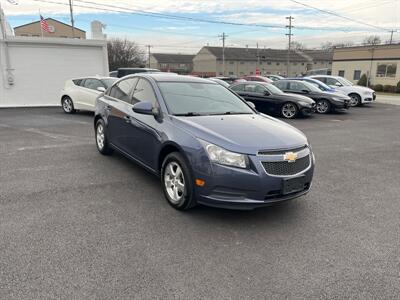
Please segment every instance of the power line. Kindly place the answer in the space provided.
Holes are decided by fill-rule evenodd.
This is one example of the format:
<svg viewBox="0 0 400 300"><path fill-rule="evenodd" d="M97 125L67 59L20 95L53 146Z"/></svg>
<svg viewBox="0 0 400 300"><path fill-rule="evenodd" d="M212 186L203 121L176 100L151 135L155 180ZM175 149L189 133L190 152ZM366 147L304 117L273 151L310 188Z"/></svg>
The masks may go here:
<svg viewBox="0 0 400 300"><path fill-rule="evenodd" d="M378 26L361 21L348 17L341 15L338 13L322 9L316 7L308 4L306 4L296 0L288 0L290 1L299 5L300 5L319 11L323 13L335 16L340 18L345 19L352 22L357 23L371 27L375 28L380 30L389 31L389 29Z"/></svg>

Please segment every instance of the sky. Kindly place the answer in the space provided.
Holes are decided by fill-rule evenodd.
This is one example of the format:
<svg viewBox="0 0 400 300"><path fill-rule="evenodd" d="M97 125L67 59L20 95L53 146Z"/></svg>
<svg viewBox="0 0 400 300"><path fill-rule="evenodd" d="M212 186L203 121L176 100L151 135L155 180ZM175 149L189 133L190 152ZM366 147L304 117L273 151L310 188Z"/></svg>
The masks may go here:
<svg viewBox="0 0 400 300"><path fill-rule="evenodd" d="M226 47L256 47L257 42L260 48L287 48L287 16L293 16L293 41L300 42L308 48L316 48L327 42L346 42L361 43L366 36L379 35L384 42L390 38L390 30L395 30L393 39L400 42L400 0L239 0L115 0L111 1L101 0L73 0L75 26L86 31L90 38L90 22L95 19L107 25L104 31L108 37L125 37L136 42L141 46L151 45L152 52L196 53L203 45L221 46L222 42L218 36L224 32L227 36ZM39 12L45 17L51 17L70 24L68 0L9 0L18 2L18 5L12 5L6 0L0 0L8 21L12 27L39 20ZM240 25L224 24L219 22L240 23ZM199 21L198 19L212 21L213 23ZM320 10L329 10L329 14Z"/></svg>

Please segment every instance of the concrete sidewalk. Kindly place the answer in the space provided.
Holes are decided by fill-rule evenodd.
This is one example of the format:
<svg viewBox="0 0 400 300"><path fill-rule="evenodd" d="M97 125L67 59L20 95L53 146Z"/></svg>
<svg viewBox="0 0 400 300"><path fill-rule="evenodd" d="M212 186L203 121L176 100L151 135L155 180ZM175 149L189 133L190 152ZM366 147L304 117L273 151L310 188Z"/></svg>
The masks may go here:
<svg viewBox="0 0 400 300"><path fill-rule="evenodd" d="M400 105L400 94L396 95L390 94L378 94L377 93L376 102L381 103L396 105Z"/></svg>

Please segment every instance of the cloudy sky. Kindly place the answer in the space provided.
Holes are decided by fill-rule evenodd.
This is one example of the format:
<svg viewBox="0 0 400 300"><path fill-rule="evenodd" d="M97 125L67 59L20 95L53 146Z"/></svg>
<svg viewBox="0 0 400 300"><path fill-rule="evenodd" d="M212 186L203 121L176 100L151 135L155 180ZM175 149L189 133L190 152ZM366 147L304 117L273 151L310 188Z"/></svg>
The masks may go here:
<svg viewBox="0 0 400 300"><path fill-rule="evenodd" d="M284 48L287 44L286 16L292 15L294 19L293 40L301 42L310 48L318 47L324 42L336 42L351 41L358 44L369 34L379 35L383 41L388 40L392 29L397 30L394 34L393 39L400 42L400 0L267 0L150 0L116 0L112 1L102 0L74 0L75 25L87 31L90 37L90 21L98 20L107 25L105 32L109 37L126 37L144 46L149 44L153 46L153 52L170 52L195 53L203 45L221 45L218 35L224 32L228 35L226 42L227 46L244 46L255 47L258 42L259 47L276 48ZM51 17L69 23L69 13L68 0L15 0L19 5L12 5L5 0L0 0L8 20L12 27L38 20L39 10L44 17ZM202 22L198 19L211 21L213 22ZM235 25L220 22L239 23ZM338 17L332 14L340 15L345 18ZM320 11L325 10L334 14Z"/></svg>

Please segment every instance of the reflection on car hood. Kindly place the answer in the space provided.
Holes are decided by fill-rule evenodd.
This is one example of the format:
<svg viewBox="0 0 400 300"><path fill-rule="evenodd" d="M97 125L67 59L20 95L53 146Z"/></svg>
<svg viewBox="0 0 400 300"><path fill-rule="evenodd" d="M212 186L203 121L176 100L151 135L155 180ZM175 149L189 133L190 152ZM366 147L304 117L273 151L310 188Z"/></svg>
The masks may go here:
<svg viewBox="0 0 400 300"><path fill-rule="evenodd" d="M248 115L229 115L207 116L185 117L173 117L173 122L182 129L190 133L195 137L212 143L222 147L228 150L240 153L255 154L260 150L273 149L286 149L304 145L308 142L303 133L295 128L284 122L268 116L260 114L250 114Z"/></svg>
<svg viewBox="0 0 400 300"><path fill-rule="evenodd" d="M313 104L315 101L309 97L301 95L289 93L284 93L284 95L274 95L275 97L279 96L279 98L286 99L294 101L300 101L308 103Z"/></svg>

